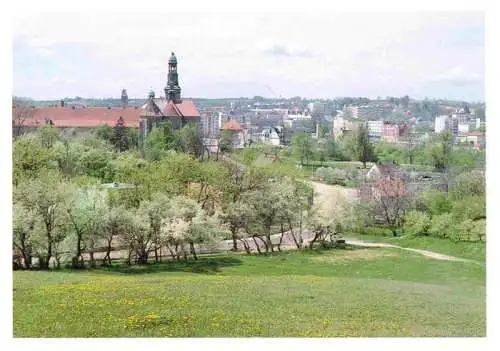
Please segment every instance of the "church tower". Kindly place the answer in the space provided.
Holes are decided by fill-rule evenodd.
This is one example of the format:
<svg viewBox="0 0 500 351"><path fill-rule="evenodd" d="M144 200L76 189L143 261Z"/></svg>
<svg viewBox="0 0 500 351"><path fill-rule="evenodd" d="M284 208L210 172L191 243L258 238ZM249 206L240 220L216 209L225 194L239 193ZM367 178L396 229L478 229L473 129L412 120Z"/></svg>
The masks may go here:
<svg viewBox="0 0 500 351"><path fill-rule="evenodd" d="M167 84L165 88L165 95L168 102L171 101L175 102L180 100L181 96L181 89L179 85L178 79L177 66L177 60L175 54L172 52L171 56L168 62L168 79Z"/></svg>

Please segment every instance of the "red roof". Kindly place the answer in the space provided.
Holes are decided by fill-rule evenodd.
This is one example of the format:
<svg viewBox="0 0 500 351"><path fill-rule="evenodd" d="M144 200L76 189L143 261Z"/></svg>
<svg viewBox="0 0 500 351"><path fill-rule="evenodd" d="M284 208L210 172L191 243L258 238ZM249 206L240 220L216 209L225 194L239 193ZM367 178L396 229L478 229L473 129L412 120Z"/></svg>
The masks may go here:
<svg viewBox="0 0 500 351"><path fill-rule="evenodd" d="M34 118L26 121L26 125L44 125L46 119L51 120L55 126L64 127L96 127L102 124L107 124L113 127L121 116L127 127L139 127L140 109L133 108L119 108L93 107L82 108L54 107L47 108L39 108L34 110ZM13 108L13 114L16 113L17 108Z"/></svg>
<svg viewBox="0 0 500 351"><path fill-rule="evenodd" d="M241 127L239 123L234 120L231 120L225 124L222 128L224 130L230 130L237 131L241 130Z"/></svg>
<svg viewBox="0 0 500 351"><path fill-rule="evenodd" d="M175 102L171 101L165 106L163 111L164 115L168 117L174 117L179 116L187 118L199 118L200 114L198 110L194 104L191 100L183 100Z"/></svg>

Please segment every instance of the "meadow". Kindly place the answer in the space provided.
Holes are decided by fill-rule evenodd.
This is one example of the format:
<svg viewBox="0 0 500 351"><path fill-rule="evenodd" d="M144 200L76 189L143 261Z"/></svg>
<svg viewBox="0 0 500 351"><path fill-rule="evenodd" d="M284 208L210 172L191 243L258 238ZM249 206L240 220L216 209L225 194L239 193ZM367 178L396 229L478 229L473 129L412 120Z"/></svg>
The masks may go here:
<svg viewBox="0 0 500 351"><path fill-rule="evenodd" d="M344 250L288 252L265 255L248 255L227 254L203 257L196 261L173 261L143 266L116 265L92 270L17 271L13 273L14 285L14 337L230 337L275 336L319 337L336 336L486 336L485 266L470 263L433 260L414 253L392 249L350 247Z"/></svg>

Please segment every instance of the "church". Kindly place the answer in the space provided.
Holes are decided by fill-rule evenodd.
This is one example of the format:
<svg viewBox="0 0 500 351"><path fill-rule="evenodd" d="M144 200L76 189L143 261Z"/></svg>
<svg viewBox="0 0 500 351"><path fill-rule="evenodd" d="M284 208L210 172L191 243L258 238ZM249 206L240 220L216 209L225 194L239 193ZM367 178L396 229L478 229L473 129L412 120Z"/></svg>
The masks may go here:
<svg viewBox="0 0 500 351"><path fill-rule="evenodd" d="M181 97L181 89L179 85L177 67L177 59L173 51L168 62L168 76L167 83L164 89L165 97L156 98L155 93L151 91L145 104L141 107L139 125L139 149L142 149L148 134L155 128L157 128L164 123L169 122L173 129L178 129L190 122L199 123L200 117L199 111L191 100L183 100Z"/></svg>
<svg viewBox="0 0 500 351"><path fill-rule="evenodd" d="M22 125L27 128L37 128L42 125L49 124L69 133L68 135L74 135L87 132L101 125L106 124L113 127L118 123L124 123L125 127L139 128L139 149L142 150L148 134L163 123L170 122L173 128L180 128L190 122L200 122L200 113L192 101L182 99L177 70L177 59L173 52L168 62L168 72L167 83L164 89L165 97L156 98L154 92L150 92L146 101L141 108L130 106L126 103L119 107L88 107L84 105L80 106L73 104L69 107L62 99L59 106L52 106L39 108L18 106L13 103L12 110L12 117L13 125ZM122 103L124 93L122 90Z"/></svg>

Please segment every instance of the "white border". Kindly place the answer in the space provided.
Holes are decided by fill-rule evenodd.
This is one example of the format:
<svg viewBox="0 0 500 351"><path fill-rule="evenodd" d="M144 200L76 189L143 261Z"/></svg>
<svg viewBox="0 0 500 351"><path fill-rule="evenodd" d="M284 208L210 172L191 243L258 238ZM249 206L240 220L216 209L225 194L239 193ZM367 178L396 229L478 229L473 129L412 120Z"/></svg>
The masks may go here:
<svg viewBox="0 0 500 351"><path fill-rule="evenodd" d="M494 30L498 33L499 12L494 12L492 6L487 8L487 1L431 1L408 2L404 1L362 1L322 2L311 0L305 1L265 1L261 0L243 1L216 0L204 1L149 1L145 2L129 1L102 1L89 0L77 2L59 1L34 1L17 1L11 4L10 13L31 12L87 11L138 12L154 11L159 12L176 11L191 12L222 12L247 11L253 12L354 11L370 12L397 11L481 11L487 9L487 44L486 94L488 121L488 260L488 295L493 297L488 299L488 339L482 339L415 339L398 339L394 338L378 339L195 339L186 340L170 339L98 339L18 340L12 341L12 273L10 269L10 243L6 241L1 248L4 261L0 268L5 282L2 286L2 299L6 307L2 316L2 337L15 349L46 350L65 349L81 350L96 349L137 349L147 343L147 347L172 347L176 349L215 349L219 350L250 349L302 349L306 348L321 349L339 348L343 349L399 349L404 348L408 350L438 349L468 350L473 348L481 350L493 345L492 340L496 335L494 329L498 328L496 317L492 312L497 306L496 278L494 269L498 255L495 251L496 233L496 200L500 195L495 174L497 163L495 155L497 139L494 135L497 131L495 118L500 118L498 99L498 64L500 60L495 43L500 41ZM2 203L5 227L2 234L10 238L11 229L11 155L10 122L7 117L10 113L10 97L12 89L12 72L11 37L10 18L0 20L2 27L0 33L6 54L0 67L2 71L2 105L5 125L2 129L2 163L7 170L3 172Z"/></svg>

